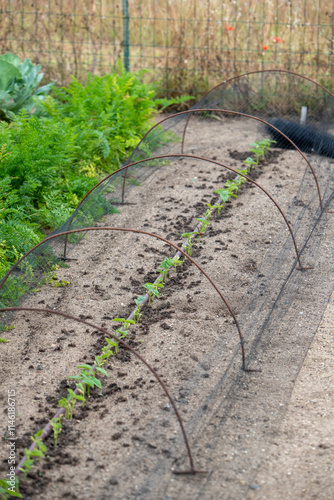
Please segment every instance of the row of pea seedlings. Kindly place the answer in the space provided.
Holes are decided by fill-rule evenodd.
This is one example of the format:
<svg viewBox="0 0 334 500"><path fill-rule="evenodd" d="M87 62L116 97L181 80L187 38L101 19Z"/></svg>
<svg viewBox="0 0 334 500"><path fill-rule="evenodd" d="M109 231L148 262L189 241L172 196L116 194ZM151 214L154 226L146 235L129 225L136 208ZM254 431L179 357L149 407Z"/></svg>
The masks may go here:
<svg viewBox="0 0 334 500"><path fill-rule="evenodd" d="M103 347L101 355L95 357L95 365L84 364L77 366L81 373L67 378L76 380L76 390L68 389L68 396L59 401L58 406L64 408L63 413L53 418L50 422L54 435L55 445L57 445L58 437L62 428L62 418L65 414L65 419L72 419L75 403L80 401L83 407L89 395L90 389L95 387L102 388L101 381L95 376L99 373L109 376L103 366L108 364L109 358L118 352L119 345L116 340L106 337L107 345ZM238 190L245 183L246 179L238 175L234 180L226 181L223 188L214 192L219 195L219 199L215 205L207 204L208 208L204 216L197 219L200 223L194 231L189 233L183 233L181 237L186 237L187 241L182 245L188 255L191 256L196 235L199 243L210 223L210 218L215 210L219 212L232 197L237 197ZM175 269L184 262L178 256L163 260L158 268L159 276L154 283L146 283L142 286L146 289L149 306L153 298L158 298L171 269ZM40 461L45 455L47 449L41 437L43 430L39 430L31 439L34 445L33 449L25 449L25 459L20 470L24 473L23 480L25 480L37 457ZM275 142L268 139L253 143L250 150L256 158L249 157L244 161L246 168L237 171L246 176L253 167L257 166L264 157L269 148L271 143ZM140 296L135 299L136 308L133 314L134 319L116 318L111 321L121 323L121 327L115 331L115 335L121 338L126 337L129 326L139 322L141 315L141 310L147 297ZM6 481L0 479L0 492L5 500L10 496L22 498L18 490L18 480L16 476L16 484L15 491L10 490Z"/></svg>

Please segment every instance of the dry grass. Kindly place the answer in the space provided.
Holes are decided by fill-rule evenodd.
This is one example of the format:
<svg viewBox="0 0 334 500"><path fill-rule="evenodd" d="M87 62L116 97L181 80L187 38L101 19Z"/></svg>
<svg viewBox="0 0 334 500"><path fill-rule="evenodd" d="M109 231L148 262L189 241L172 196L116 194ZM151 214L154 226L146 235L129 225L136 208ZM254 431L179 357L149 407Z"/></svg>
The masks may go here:
<svg viewBox="0 0 334 500"><path fill-rule="evenodd" d="M334 21L333 0L300 0L296 1L270 0L227 1L217 0L129 0L131 69L151 69L149 77L158 80L162 93L167 94L189 93L199 95L208 88L231 76L248 71L272 67L290 69L311 77L333 89L333 69ZM68 82L71 74L84 79L87 72L104 73L112 69L123 54L122 0L0 0L0 52L16 52L21 58L28 57L42 65L48 79L55 79L63 83Z"/></svg>

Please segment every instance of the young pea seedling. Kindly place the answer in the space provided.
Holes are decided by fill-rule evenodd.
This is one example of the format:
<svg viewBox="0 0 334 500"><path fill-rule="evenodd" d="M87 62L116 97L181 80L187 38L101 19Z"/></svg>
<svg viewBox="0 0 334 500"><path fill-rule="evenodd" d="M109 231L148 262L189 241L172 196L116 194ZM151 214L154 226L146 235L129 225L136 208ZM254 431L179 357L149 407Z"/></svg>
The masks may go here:
<svg viewBox="0 0 334 500"><path fill-rule="evenodd" d="M248 172L253 166L257 165L256 161L251 157L249 157L242 163L245 163L247 166L248 167L247 172L248 174Z"/></svg>
<svg viewBox="0 0 334 500"><path fill-rule="evenodd" d="M153 296L158 297L159 297L160 293L159 289L164 287L165 286L161 283L157 282L158 283L145 283L143 286L147 291L149 298L149 305L151 305L151 299Z"/></svg>
<svg viewBox="0 0 334 500"><path fill-rule="evenodd" d="M137 307L137 308L134 313L134 320L138 323L141 316L140 309L141 306L145 299L145 296L140 296L135 299L134 300Z"/></svg>
<svg viewBox="0 0 334 500"><path fill-rule="evenodd" d="M71 408L71 404L68 398L63 398L58 402L58 406L61 407L65 409L65 418L68 419L70 418Z"/></svg>
<svg viewBox="0 0 334 500"><path fill-rule="evenodd" d="M57 443L59 435L61 432L62 428L61 419L63 416L63 415L58 416L60 417L54 418L50 421L50 426L51 424L54 434L55 446L57 446Z"/></svg>
<svg viewBox="0 0 334 500"><path fill-rule="evenodd" d="M98 357L101 363L108 363L110 357L117 353L119 348L119 344L118 343L115 339L106 337L105 339L107 343L107 346L102 347L102 354Z"/></svg>
<svg viewBox="0 0 334 500"><path fill-rule="evenodd" d="M183 260L178 257L174 257L176 258L173 258L173 263L174 269L176 272L176 268L184 262Z"/></svg>
<svg viewBox="0 0 334 500"><path fill-rule="evenodd" d="M81 369L80 375L68 376L67 378L71 379L78 380L77 387L79 394L75 394L75 392L68 388L69 395L74 398L83 402L82 406L84 407L85 399L84 397L87 393L87 397L89 397L89 393L91 388L98 387L100 390L102 387L101 381L95 377L96 371L108 376L108 373L100 366L92 366L87 364L83 364L76 367ZM124 331L119 332L124 336Z"/></svg>
<svg viewBox="0 0 334 500"><path fill-rule="evenodd" d="M112 321L123 324L122 325L122 327L116 330L116 332L120 338L124 338L127 334L127 331L129 327L131 324L135 324L136 322L133 320L122 318L116 318L112 320Z"/></svg>
<svg viewBox="0 0 334 500"><path fill-rule="evenodd" d="M263 160L267 151L270 147L271 144L277 142L272 140L266 139L261 140L263 141L258 141L250 145L252 149L249 150L255 154L255 161L257 165L261 159L262 160Z"/></svg>
<svg viewBox="0 0 334 500"><path fill-rule="evenodd" d="M194 242L192 241L195 234L195 232L190 232L188 233L184 233L183 232L182 237L187 237L187 242L182 245L182 246L190 257L192 254L192 249Z"/></svg>
<svg viewBox="0 0 334 500"><path fill-rule="evenodd" d="M168 258L161 262L159 269L158 267L158 272L159 272L162 278L163 282L167 279L169 271L173 265L173 258Z"/></svg>

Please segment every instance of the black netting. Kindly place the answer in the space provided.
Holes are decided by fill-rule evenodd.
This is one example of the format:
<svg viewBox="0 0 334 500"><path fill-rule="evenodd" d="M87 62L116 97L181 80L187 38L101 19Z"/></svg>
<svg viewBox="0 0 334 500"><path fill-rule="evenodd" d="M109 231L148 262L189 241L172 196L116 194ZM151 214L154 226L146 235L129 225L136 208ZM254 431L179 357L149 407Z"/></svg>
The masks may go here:
<svg viewBox="0 0 334 500"><path fill-rule="evenodd" d="M188 139L194 126L204 126L208 120L217 120L217 133L224 145L224 129L228 130L232 123L240 129L244 128L255 138L261 139L264 135L274 138L277 142L276 146L294 148L278 132L255 119L231 113L223 113L223 109L254 116L267 121L281 130L307 154L318 183L323 205L327 202L333 191L332 158L333 96L320 86L298 75L280 71L265 71L237 77L218 86L204 96L190 111L169 117L151 129L136 148L123 166L141 162L113 174L92 191L67 221L51 234L57 235L62 232L92 226L106 214L115 213L115 224L117 225L117 211L126 210L127 203L131 203L131 194L134 190L140 190L140 184L157 169L168 167L178 169L177 154L183 153L210 159L210 151L202 147L200 141L188 148ZM27 256L6 281L0 292L0 303L7 306L17 303L24 293L34 289L46 273L56 265L64 265L64 248L66 237L60 236L43 244ZM303 223L293 210L289 218L297 237L298 246L302 247L306 237L319 216L320 208L315 178L305 160L298 151L294 151L296 158L296 168L305 169L305 175L296 198L298 204L305 206ZM71 251L82 237L82 234L68 236L66 255L70 257ZM307 107L306 124L300 124L301 107ZM230 165L226 153L222 148L222 155L214 160ZM147 159L172 154L176 158ZM194 158L194 163L201 161Z"/></svg>
<svg viewBox="0 0 334 500"><path fill-rule="evenodd" d="M74 213L54 234L93 226L106 214L111 214L117 227L117 211L126 211L135 193L140 193L141 185L158 169L173 169L176 181L183 164L180 156L185 154L195 169L201 167L225 169L216 162L237 168L243 162L231 162L231 154L238 158L252 142L269 136L277 141L274 147L288 148L294 156L293 168L302 174L298 191L286 192L285 215L291 226L303 265L321 263L311 274L295 271L298 263L292 239L282 219L282 230L277 232L267 253L258 255L257 270L247 287L238 289L238 304L233 292L239 283L229 289L246 342L247 364L265 367L245 404L242 387L249 381L240 370L240 346L233 323L225 327L224 336L203 358L213 382L209 390L201 395L201 400L186 425L195 446L204 448L206 440L211 444L208 454L215 449L218 433L234 419L229 428L232 436L226 442L226 452L241 450L233 460L245 479L251 485L253 460L260 442L268 444L267 433L275 430L283 414L278 405L286 406L293 386L290 378L295 379L318 326L328 299L333 290L334 262L331 250L333 232L330 215L326 213L334 198L333 96L320 86L298 75L279 71L268 71L245 75L223 83L204 96L190 111L168 117L150 131L136 148L121 170L108 178L92 191ZM7 280L0 293L0 301L5 306L14 305L36 286L54 265L64 265L65 236L57 236L29 254ZM143 479L137 498L167 498L171 483L169 472L172 458L159 455L155 465ZM213 152L194 130L204 129L208 123L215 124L212 141L221 144L219 156L215 147ZM181 386L191 394L204 381L200 366ZM256 429L257 434L243 445L247 452L243 453L237 435L246 428ZM82 234L69 236L66 253L70 258ZM307 157L302 155L285 137L258 119L264 120L287 135ZM190 481L185 487L190 498L205 498L205 488L194 496ZM268 200L266 217L281 217L274 205ZM136 467L139 455L133 454L127 458L127 467ZM160 431L156 421L145 432L158 435ZM276 184L277 166L265 166L272 169L272 185ZM227 273L216 280L223 291ZM230 355L226 358L225 338L230 338ZM231 482L241 499L242 485ZM141 451L141 461L151 452L148 448ZM225 138L237 131L236 140ZM137 228L141 229L144 221L138 220ZM211 479L210 474L203 484L207 485ZM236 375L229 378L231 368ZM262 461L256 457L256 467ZM214 367L220 367L218 376ZM175 446L182 446L180 439Z"/></svg>

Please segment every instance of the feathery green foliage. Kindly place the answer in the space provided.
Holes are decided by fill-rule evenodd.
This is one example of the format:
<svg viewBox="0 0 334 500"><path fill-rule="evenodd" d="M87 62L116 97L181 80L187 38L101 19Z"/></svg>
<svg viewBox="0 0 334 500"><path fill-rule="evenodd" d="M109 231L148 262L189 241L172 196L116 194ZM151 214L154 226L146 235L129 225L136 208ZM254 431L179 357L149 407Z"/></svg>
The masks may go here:
<svg viewBox="0 0 334 500"><path fill-rule="evenodd" d="M48 96L43 105L44 116L37 118L22 108L17 115L11 114L12 123L0 122L0 276L4 275L18 258L42 239L46 232L59 226L66 221L87 191L91 189L105 173L117 169L151 126L151 118L156 112L153 87L140 82L141 75L127 73L120 67L119 73L100 77L90 75L86 87L74 78L69 87L54 90L54 98ZM101 198L100 209L87 214L87 223L93 222L112 207ZM174 139L165 137L169 141Z"/></svg>
<svg viewBox="0 0 334 500"><path fill-rule="evenodd" d="M99 163L103 170L110 172L118 168L120 163L127 157L152 125L150 119L156 112L156 106L154 100L155 91L152 85L148 85L141 82L141 72L138 75L126 72L121 66L117 73L100 77L89 74L86 87L73 77L71 84L65 88L54 90L54 99L48 98L43 106L49 115L61 121L71 128L75 132L76 160L88 160L95 156L99 158Z"/></svg>

